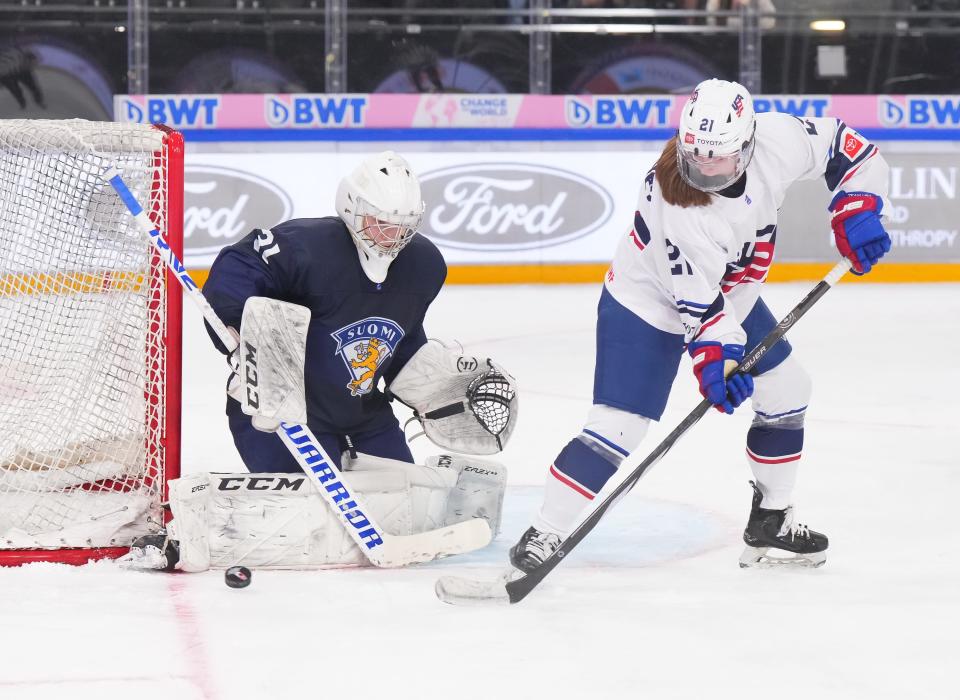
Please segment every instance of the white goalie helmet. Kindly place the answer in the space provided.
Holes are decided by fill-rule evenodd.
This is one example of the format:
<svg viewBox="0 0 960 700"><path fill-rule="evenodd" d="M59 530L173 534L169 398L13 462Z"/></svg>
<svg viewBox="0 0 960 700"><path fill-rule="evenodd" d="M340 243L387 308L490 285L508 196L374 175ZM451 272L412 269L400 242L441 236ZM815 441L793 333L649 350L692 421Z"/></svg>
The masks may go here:
<svg viewBox="0 0 960 700"><path fill-rule="evenodd" d="M419 182L406 160L392 151L386 151L366 158L354 171L341 180L336 195L336 210L352 236L358 249L361 265L368 278L375 283L382 283L386 278L389 266L414 235L421 224L425 207Z"/></svg>
<svg viewBox="0 0 960 700"><path fill-rule="evenodd" d="M755 144L756 120L751 95L740 83L711 79L699 83L685 104L681 116L677 137L677 155L679 171L683 179L694 188L707 192L717 192L733 184L742 176L752 157Z"/></svg>

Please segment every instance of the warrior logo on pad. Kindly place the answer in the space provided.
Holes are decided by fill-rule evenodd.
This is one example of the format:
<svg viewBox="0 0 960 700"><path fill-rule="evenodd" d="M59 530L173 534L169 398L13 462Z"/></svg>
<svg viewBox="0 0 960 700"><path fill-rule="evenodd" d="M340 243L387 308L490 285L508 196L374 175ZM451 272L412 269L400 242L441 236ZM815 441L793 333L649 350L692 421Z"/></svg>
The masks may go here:
<svg viewBox="0 0 960 700"><path fill-rule="evenodd" d="M355 396L370 393L374 388L377 370L393 352L404 335L403 329L392 320L376 317L372 317L348 325L330 334L337 342L336 352L343 360L351 378L345 387Z"/></svg>

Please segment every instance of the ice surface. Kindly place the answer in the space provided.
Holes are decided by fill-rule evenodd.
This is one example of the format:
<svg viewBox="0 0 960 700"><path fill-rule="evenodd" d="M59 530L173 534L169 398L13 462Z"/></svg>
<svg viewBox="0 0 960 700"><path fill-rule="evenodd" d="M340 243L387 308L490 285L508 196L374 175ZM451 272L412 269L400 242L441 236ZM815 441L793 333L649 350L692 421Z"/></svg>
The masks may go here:
<svg viewBox="0 0 960 700"><path fill-rule="evenodd" d="M839 285L788 334L798 355L815 379L797 495L798 519L830 535L827 565L811 571L742 570L736 565L751 495L742 447L751 412L726 417L711 411L525 602L510 607L462 608L443 605L434 597L433 584L442 573L495 578L537 503L546 466L579 427L590 401L596 286L448 287L428 316L428 335L460 341L469 352L490 354L518 377L522 408L516 434L501 459L510 470L503 535L486 551L397 572L366 569L306 572L256 572L249 589L227 589L221 572L174 576L121 571L108 561L77 568L42 563L0 572L0 699L85 698L100 700L303 698L493 700L520 698L767 699L960 698L960 568L956 509L960 486L959 409L960 285ZM223 414L225 365L210 345L191 307L186 322L183 450L186 471L240 469ZM641 446L634 464L692 409L699 397L685 361L664 419ZM775 313L785 313L811 287L805 284L769 285L764 296ZM421 438L413 444L418 458L433 451Z"/></svg>

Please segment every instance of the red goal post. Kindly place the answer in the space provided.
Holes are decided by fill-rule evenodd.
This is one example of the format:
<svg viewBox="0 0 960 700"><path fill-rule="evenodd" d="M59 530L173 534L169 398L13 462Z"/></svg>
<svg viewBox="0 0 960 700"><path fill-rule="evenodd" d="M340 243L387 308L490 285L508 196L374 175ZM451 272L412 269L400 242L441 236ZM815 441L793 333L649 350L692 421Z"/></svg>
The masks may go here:
<svg viewBox="0 0 960 700"><path fill-rule="evenodd" d="M165 127L76 120L0 120L0 567L44 560L73 564L123 555L133 538L161 525L167 481L180 475L180 439L182 298L180 286L101 175L111 164L119 167L131 189L148 205L149 215L179 257L183 247L183 136Z"/></svg>

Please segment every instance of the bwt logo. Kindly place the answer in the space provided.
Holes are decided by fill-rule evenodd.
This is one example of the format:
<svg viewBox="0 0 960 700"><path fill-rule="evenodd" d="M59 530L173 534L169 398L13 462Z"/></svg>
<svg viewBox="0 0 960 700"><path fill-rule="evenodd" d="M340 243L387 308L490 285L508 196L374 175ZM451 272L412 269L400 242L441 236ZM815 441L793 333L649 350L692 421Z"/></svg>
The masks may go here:
<svg viewBox="0 0 960 700"><path fill-rule="evenodd" d="M303 95L286 96L264 95L264 115L268 125L275 128L327 126L363 126L365 122L365 115L368 105L368 98L364 96L355 96Z"/></svg>
<svg viewBox="0 0 960 700"><path fill-rule="evenodd" d="M172 127L193 128L216 127L217 117L221 104L221 98L217 96L156 96L146 98L142 105L130 98L122 98L118 105L117 116L120 121L136 123L161 123Z"/></svg>
<svg viewBox="0 0 960 700"><path fill-rule="evenodd" d="M574 127L620 127L624 126L647 127L668 126L668 113L673 103L673 98L662 98L650 99L635 97L607 98L595 98L591 102L568 96L565 101L567 123Z"/></svg>
<svg viewBox="0 0 960 700"><path fill-rule="evenodd" d="M830 106L830 98L790 97L763 98L759 97L753 99L755 113L774 112L786 113L798 117L825 117Z"/></svg>
<svg viewBox="0 0 960 700"><path fill-rule="evenodd" d="M885 127L896 127L901 126L934 128L939 127L955 128L960 124L960 97L909 97L902 101L891 97L883 96L878 99L878 119Z"/></svg>

